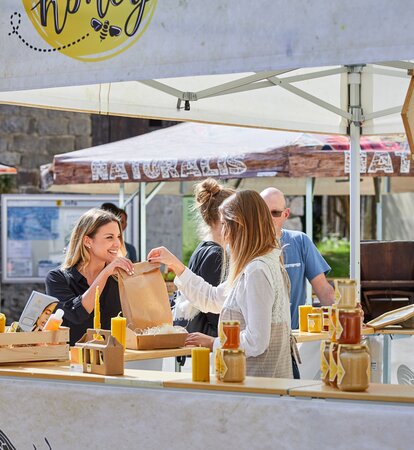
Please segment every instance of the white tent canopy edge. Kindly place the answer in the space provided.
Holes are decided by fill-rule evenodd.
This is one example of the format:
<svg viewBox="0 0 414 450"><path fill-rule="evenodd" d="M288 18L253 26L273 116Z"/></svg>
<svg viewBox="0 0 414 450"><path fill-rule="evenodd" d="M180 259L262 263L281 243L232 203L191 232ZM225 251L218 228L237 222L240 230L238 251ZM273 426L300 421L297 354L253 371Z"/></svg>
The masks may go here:
<svg viewBox="0 0 414 450"><path fill-rule="evenodd" d="M257 0L222 0L218 2L170 0L166 1L147 0L143 5L145 18L130 40L125 42L128 33L128 19L137 20L142 1L102 2L31 0L20 2L13 0L2 0L0 7L0 26L4 33L0 43L0 91L9 91L139 80L163 79L177 77L284 70L299 67L316 67L342 64L411 59L414 37L411 31L414 4L405 0L382 2L379 7L377 0L350 0L346 2L335 0L315 0L308 2L301 0ZM113 55L106 46L116 42L108 38L99 40L99 33L94 33L90 18L107 20L121 29L118 41L126 44ZM80 38L84 32L89 52L76 52L84 44L70 43L69 39ZM54 25L58 36L52 36Z"/></svg>

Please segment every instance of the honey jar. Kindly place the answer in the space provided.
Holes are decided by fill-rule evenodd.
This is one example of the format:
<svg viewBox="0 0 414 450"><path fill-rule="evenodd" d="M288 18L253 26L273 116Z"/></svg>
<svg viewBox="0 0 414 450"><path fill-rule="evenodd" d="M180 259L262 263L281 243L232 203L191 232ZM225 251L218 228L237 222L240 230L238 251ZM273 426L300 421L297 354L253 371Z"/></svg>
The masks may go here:
<svg viewBox="0 0 414 450"><path fill-rule="evenodd" d="M327 332L329 331L330 310L330 308L328 307L323 307L321 308L322 312L322 331Z"/></svg>
<svg viewBox="0 0 414 450"><path fill-rule="evenodd" d="M320 333L322 330L322 317L321 313L312 313L308 314L308 332L313 333Z"/></svg>
<svg viewBox="0 0 414 450"><path fill-rule="evenodd" d="M361 310L357 308L351 308L345 309L339 308L337 316L336 339L339 344L359 344L361 337L361 329L362 323Z"/></svg>
<svg viewBox="0 0 414 450"><path fill-rule="evenodd" d="M240 321L223 321L221 323L222 329L222 333L220 337L221 339L221 345L223 349L238 349L240 345Z"/></svg>
<svg viewBox="0 0 414 450"><path fill-rule="evenodd" d="M329 349L329 381L331 386L336 387L337 387L337 358L338 344L336 343L331 343Z"/></svg>
<svg viewBox="0 0 414 450"><path fill-rule="evenodd" d="M337 309L336 305L332 305L330 308L329 327L329 338L332 342L336 342L336 335L337 315Z"/></svg>
<svg viewBox="0 0 414 450"><path fill-rule="evenodd" d="M357 392L364 391L368 388L370 380L370 357L366 345L339 345L337 353L337 387L343 391L352 391Z"/></svg>
<svg viewBox="0 0 414 450"><path fill-rule="evenodd" d="M330 385L329 378L329 356L330 342L328 341L321 341L320 354L320 363L321 375L321 379L326 385Z"/></svg>
<svg viewBox="0 0 414 450"><path fill-rule="evenodd" d="M219 370L216 370L218 380L225 382L243 382L245 378L246 370L246 359L245 354L243 349L223 349L219 351L220 358Z"/></svg>
<svg viewBox="0 0 414 450"><path fill-rule="evenodd" d="M350 279L348 280L334 280L335 292L336 303L339 308L355 308L357 305L357 290L356 281Z"/></svg>

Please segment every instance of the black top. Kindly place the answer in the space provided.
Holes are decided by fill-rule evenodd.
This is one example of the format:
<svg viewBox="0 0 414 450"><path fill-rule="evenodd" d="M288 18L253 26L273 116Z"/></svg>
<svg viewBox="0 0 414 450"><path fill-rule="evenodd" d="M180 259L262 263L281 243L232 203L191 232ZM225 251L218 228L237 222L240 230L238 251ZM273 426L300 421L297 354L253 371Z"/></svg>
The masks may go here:
<svg viewBox="0 0 414 450"><path fill-rule="evenodd" d="M212 241L205 241L200 243L191 256L188 267L191 271L200 276L211 285L215 286L220 285L223 256L223 250L221 246ZM219 314L200 312L189 322L187 328L188 332L200 332L214 337L218 337L218 326Z"/></svg>
<svg viewBox="0 0 414 450"><path fill-rule="evenodd" d="M131 262L135 263L138 262L136 249L135 248L132 244L125 242L126 253L126 257L131 260Z"/></svg>
<svg viewBox="0 0 414 450"><path fill-rule="evenodd" d="M70 345L73 345L81 338L88 328L93 328L93 322L94 312L88 313L83 306L81 302L82 296L89 287L86 278L74 267L66 270L58 269L51 270L47 275L45 282L46 286L46 294L56 297L59 301L57 308L64 309L63 325L70 328ZM118 282L112 277L109 277L103 290L100 294L101 329L110 330L111 324L111 318L117 316L121 309L118 286Z"/></svg>

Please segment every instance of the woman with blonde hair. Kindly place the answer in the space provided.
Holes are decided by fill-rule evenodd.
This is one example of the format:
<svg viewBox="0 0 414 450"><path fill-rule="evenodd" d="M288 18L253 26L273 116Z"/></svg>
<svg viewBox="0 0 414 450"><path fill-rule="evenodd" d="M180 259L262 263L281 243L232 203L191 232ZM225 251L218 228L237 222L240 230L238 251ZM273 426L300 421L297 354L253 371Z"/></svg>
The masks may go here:
<svg viewBox="0 0 414 450"><path fill-rule="evenodd" d="M219 285L222 279L223 245L222 241L219 208L223 201L235 192L232 188L225 187L213 178L209 178L196 184L194 188L195 200L195 208L198 212L200 217L199 232L202 240L190 257L188 268L193 272L201 277L213 286ZM213 337L218 337L218 323L219 315L211 312L203 312L192 306L190 301L179 291L175 300L174 316L175 323L186 327L188 332L200 332Z"/></svg>
<svg viewBox="0 0 414 450"><path fill-rule="evenodd" d="M64 310L63 325L70 327L70 344L72 345L78 341L88 328L93 328L95 292L99 286L100 298L101 325L102 329L110 329L110 319L118 314L121 310L117 280L113 277L119 270L123 270L129 274L133 273L133 265L130 260L122 256L125 251L120 222L118 218L113 213L96 208L88 211L82 215L73 229L70 240L62 266L49 272L46 278L46 293L57 298L59 302L57 307Z"/></svg>
<svg viewBox="0 0 414 450"><path fill-rule="evenodd" d="M292 363L290 347L290 330L289 283L286 273L280 260L281 250L276 240L272 219L266 204L257 192L249 190L237 192L225 200L219 208L221 219L223 242L229 246L230 260L230 270L228 279L218 286L214 287L193 273L176 257L164 247L159 247L150 251L148 258L150 262L167 264L177 275L175 283L191 302L202 311L220 312L220 321L239 320L241 329L240 338L241 347L245 350L247 361L247 374L253 376L292 378ZM218 339L199 333L191 333L185 344L206 346L212 350L220 344Z"/></svg>

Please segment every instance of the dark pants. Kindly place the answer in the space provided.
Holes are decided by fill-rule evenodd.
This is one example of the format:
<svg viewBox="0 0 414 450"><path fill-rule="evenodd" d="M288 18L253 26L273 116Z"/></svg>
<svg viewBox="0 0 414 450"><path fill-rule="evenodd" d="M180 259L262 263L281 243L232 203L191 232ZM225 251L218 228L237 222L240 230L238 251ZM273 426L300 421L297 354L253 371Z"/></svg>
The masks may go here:
<svg viewBox="0 0 414 450"><path fill-rule="evenodd" d="M294 379L300 379L300 374L298 366L296 360L292 354L292 363L293 375Z"/></svg>

